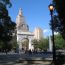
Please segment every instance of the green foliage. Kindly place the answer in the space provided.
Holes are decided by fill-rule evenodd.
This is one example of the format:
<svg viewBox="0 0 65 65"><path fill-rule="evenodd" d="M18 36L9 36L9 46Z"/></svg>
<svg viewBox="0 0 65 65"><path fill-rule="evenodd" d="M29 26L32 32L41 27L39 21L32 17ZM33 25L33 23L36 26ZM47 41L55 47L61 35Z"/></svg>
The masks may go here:
<svg viewBox="0 0 65 65"><path fill-rule="evenodd" d="M65 48L65 41L60 34L56 35L55 36L55 43L56 49L61 49Z"/></svg>
<svg viewBox="0 0 65 65"><path fill-rule="evenodd" d="M48 39L41 39L39 42L39 47L41 50L45 50L45 52L48 48Z"/></svg>
<svg viewBox="0 0 65 65"><path fill-rule="evenodd" d="M15 34L9 43L13 46L12 47L11 49L15 49L18 48L17 39Z"/></svg>
<svg viewBox="0 0 65 65"><path fill-rule="evenodd" d="M3 5L11 7L12 5L10 1L11 0L0 0L0 3L3 3Z"/></svg>
<svg viewBox="0 0 65 65"><path fill-rule="evenodd" d="M60 32L61 26L60 21L57 15L54 15L53 18L53 28L55 32ZM50 27L52 30L52 21L50 19Z"/></svg>
<svg viewBox="0 0 65 65"><path fill-rule="evenodd" d="M54 4L57 15L58 19L59 19L58 22L58 26L55 28L59 28L56 30L61 34L64 39L65 39L65 0L53 0L53 4ZM60 22L61 23L59 23L59 22ZM59 25L60 24L60 27Z"/></svg>
<svg viewBox="0 0 65 65"><path fill-rule="evenodd" d="M3 46L3 42L1 41L0 41L0 48L1 50Z"/></svg>
<svg viewBox="0 0 65 65"><path fill-rule="evenodd" d="M7 49L11 49L12 47L12 46L9 42L12 38L13 37L12 34L14 31L16 23L15 25L14 21L13 23L9 15L8 14L7 6L10 5L11 5L10 0L0 0L0 39L2 43L0 43L2 48L6 50Z"/></svg>
<svg viewBox="0 0 65 65"><path fill-rule="evenodd" d="M38 47L38 42L39 44L38 40L35 39L31 41L34 43L31 45L34 45L34 49L37 49Z"/></svg>
<svg viewBox="0 0 65 65"><path fill-rule="evenodd" d="M46 50L48 49L48 39L44 39L38 40L34 39L33 42L34 47L35 49Z"/></svg>

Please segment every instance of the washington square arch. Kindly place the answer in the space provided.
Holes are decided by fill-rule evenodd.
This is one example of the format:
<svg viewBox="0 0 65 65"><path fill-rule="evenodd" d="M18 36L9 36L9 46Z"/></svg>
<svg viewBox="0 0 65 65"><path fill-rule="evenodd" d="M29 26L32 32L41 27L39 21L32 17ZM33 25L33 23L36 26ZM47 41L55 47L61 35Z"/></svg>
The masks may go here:
<svg viewBox="0 0 65 65"><path fill-rule="evenodd" d="M34 48L33 44L32 43L33 37L34 39L34 34L31 32L29 32L29 27L25 22L24 15L23 17L22 9L20 7L18 15L16 19L16 24L17 36L17 43L19 47L19 51L23 50L22 49L22 48L26 50L33 50ZM27 42L27 43L26 44L26 42Z"/></svg>
<svg viewBox="0 0 65 65"><path fill-rule="evenodd" d="M40 27L35 28L34 32L30 32L29 30L29 26L26 24L25 19L23 15L22 9L20 7L16 20L16 25L17 37L17 41L19 52L23 51L22 50L22 49L27 50L34 50L34 46L32 40L36 39L39 40L42 38L43 38L43 32L41 28L38 28ZM52 48L51 44L52 46L51 42L49 45L51 45L48 47L52 49L51 46Z"/></svg>

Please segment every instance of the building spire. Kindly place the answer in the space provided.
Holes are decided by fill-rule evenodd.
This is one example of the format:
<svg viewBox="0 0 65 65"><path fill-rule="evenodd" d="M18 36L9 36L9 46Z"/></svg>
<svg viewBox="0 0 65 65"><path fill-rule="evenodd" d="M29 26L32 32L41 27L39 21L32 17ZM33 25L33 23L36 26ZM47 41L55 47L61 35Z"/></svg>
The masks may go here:
<svg viewBox="0 0 65 65"><path fill-rule="evenodd" d="M20 7L18 15L22 16L23 15L22 10Z"/></svg>
<svg viewBox="0 0 65 65"><path fill-rule="evenodd" d="M23 15L22 9L20 7L19 12L16 19L16 23L17 25L16 26L18 30L24 31L28 31L29 27L28 26L25 22L25 19Z"/></svg>

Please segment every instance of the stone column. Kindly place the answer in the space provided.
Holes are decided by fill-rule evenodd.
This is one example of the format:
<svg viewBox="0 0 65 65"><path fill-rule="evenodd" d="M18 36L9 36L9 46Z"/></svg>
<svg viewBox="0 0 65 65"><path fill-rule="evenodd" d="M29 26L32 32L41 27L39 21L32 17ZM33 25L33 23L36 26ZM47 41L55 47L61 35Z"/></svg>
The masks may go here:
<svg viewBox="0 0 65 65"><path fill-rule="evenodd" d="M29 41L29 49L31 50L35 49L34 48L32 44L32 38L30 36Z"/></svg>
<svg viewBox="0 0 65 65"><path fill-rule="evenodd" d="M19 35L17 35L17 39L18 49L19 54L22 50L22 45L21 36Z"/></svg>
<svg viewBox="0 0 65 65"><path fill-rule="evenodd" d="M50 35L49 37L49 51L53 52L52 51L52 43Z"/></svg>
<svg viewBox="0 0 65 65"><path fill-rule="evenodd" d="M20 40L19 47L19 53L23 52L22 51L22 42Z"/></svg>
<svg viewBox="0 0 65 65"><path fill-rule="evenodd" d="M31 49L31 39L29 37L29 49Z"/></svg>

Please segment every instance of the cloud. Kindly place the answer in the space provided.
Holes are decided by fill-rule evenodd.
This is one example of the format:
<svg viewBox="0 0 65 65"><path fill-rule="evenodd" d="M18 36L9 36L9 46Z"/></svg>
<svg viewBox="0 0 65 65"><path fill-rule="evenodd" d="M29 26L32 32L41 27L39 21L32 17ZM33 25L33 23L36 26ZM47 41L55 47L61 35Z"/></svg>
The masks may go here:
<svg viewBox="0 0 65 65"><path fill-rule="evenodd" d="M50 33L50 30L52 35L52 31L49 29L44 29L43 31L44 35L46 32L47 34ZM57 33L59 32L54 32L55 35L59 34Z"/></svg>
<svg viewBox="0 0 65 65"><path fill-rule="evenodd" d="M44 29L43 32L44 38L45 38L50 35L51 35L51 30L49 29Z"/></svg>
<svg viewBox="0 0 65 65"><path fill-rule="evenodd" d="M48 29L44 29L43 32L44 33L48 32Z"/></svg>
<svg viewBox="0 0 65 65"><path fill-rule="evenodd" d="M44 29L43 31L44 37L46 37L52 35L52 30L48 29ZM57 35L58 33L59 32L54 32L54 35Z"/></svg>
<svg viewBox="0 0 65 65"><path fill-rule="evenodd" d="M55 35L59 34L57 33L59 32L54 32Z"/></svg>
<svg viewBox="0 0 65 65"><path fill-rule="evenodd" d="M48 29L45 29L44 28L43 33L47 33L51 30Z"/></svg>

